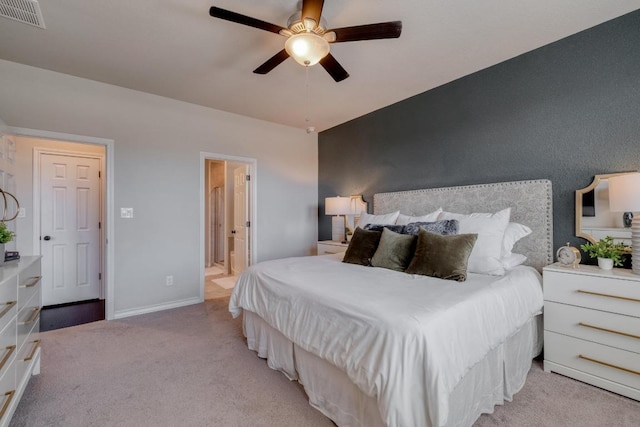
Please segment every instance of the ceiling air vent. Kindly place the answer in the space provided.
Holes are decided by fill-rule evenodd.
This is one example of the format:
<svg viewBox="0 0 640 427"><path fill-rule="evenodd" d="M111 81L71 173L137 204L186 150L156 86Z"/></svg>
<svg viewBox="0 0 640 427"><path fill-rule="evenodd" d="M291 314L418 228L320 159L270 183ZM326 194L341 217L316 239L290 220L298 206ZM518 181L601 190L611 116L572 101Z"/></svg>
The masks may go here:
<svg viewBox="0 0 640 427"><path fill-rule="evenodd" d="M0 16L45 29L45 26L40 7L36 0L0 0Z"/></svg>

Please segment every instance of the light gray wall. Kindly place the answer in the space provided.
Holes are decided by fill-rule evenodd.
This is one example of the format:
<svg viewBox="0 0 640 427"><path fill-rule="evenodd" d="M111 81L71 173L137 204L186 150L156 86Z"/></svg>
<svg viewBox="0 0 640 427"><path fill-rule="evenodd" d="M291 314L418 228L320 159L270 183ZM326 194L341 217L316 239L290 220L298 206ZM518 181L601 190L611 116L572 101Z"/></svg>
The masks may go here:
<svg viewBox="0 0 640 427"><path fill-rule="evenodd" d="M325 196L361 194L371 203L373 193L400 190L543 178L552 180L554 197L554 242L556 248L569 241L578 246L586 241L574 236L574 191L588 185L595 174L640 170L640 10L442 86L321 133L319 137L319 239L329 239L331 234L331 220L323 214Z"/></svg>
<svg viewBox="0 0 640 427"><path fill-rule="evenodd" d="M115 141L114 165L115 185L115 291L115 314L155 308L199 297L200 285L200 182L200 152L206 152L257 159L257 261L312 253L317 235L317 137L304 131L109 85L0 60L0 116L9 126L111 139ZM135 219L119 219L119 207L134 207ZM165 275L173 275L175 286L167 287L164 283Z"/></svg>

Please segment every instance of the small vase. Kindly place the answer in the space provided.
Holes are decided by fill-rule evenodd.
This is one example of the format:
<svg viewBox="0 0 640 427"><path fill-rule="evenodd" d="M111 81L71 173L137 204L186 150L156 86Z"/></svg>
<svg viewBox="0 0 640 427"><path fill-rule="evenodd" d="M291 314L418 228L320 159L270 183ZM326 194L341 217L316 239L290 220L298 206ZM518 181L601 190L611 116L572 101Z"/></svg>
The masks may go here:
<svg viewBox="0 0 640 427"><path fill-rule="evenodd" d="M0 265L1 267L4 263L5 259L5 245L4 243L0 243Z"/></svg>
<svg viewBox="0 0 640 427"><path fill-rule="evenodd" d="M599 257L597 258L598 262L598 265L601 269L606 270L611 270L613 267L613 260L609 258L603 258Z"/></svg>

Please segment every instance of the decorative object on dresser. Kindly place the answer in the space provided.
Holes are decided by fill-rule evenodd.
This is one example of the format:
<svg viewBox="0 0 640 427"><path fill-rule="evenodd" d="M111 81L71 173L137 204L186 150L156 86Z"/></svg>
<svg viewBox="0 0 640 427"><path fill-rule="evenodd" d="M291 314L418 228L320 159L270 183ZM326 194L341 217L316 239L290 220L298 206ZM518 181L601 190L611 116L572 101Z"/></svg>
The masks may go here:
<svg viewBox="0 0 640 427"><path fill-rule="evenodd" d="M623 212L626 214L630 212L640 212L640 173L636 172L617 176L610 178L609 183L609 199L611 212ZM636 215L632 220L631 229L632 263L632 269L635 274L640 274L640 216Z"/></svg>
<svg viewBox="0 0 640 427"><path fill-rule="evenodd" d="M317 254L321 255L344 253L346 250L349 244L338 241L329 240L327 241L317 241Z"/></svg>
<svg viewBox="0 0 640 427"><path fill-rule="evenodd" d="M640 401L640 277L625 269L615 268L609 271L604 271L595 266L581 265L576 269L567 269L554 264L543 269L545 309L544 322L544 371L555 372L614 392Z"/></svg>
<svg viewBox="0 0 640 427"><path fill-rule="evenodd" d="M39 374L40 370L40 341L38 337L40 320L41 300L41 268L39 256L24 256L19 261L10 263L0 268L0 342L0 352L5 352L0 359L0 399L3 399L0 409L0 426L4 427L8 425L31 376Z"/></svg>
<svg viewBox="0 0 640 427"><path fill-rule="evenodd" d="M563 246L558 249L556 253L557 260L562 266L576 268L580 263L581 259L581 255L580 251L576 248L570 245L570 242L567 242L566 246Z"/></svg>
<svg viewBox="0 0 640 427"><path fill-rule="evenodd" d="M13 240L15 236L14 232L8 229L4 221L0 221L0 265L4 264L5 260L5 244Z"/></svg>
<svg viewBox="0 0 640 427"><path fill-rule="evenodd" d="M626 245L623 243L615 243L611 236L607 236L595 243L589 243L581 245L581 249L587 253L592 258L597 258L598 264L599 267L604 270L611 270L615 263L615 266L623 266L622 256L626 249Z"/></svg>

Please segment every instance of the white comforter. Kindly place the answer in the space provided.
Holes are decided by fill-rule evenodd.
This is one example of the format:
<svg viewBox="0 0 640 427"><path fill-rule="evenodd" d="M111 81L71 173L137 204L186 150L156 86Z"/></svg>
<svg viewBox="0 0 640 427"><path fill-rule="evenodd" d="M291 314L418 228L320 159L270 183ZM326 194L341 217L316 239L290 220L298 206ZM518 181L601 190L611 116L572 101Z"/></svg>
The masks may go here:
<svg viewBox="0 0 640 427"><path fill-rule="evenodd" d="M240 276L230 300L229 309L235 318L245 309L256 313L295 344L342 369L365 394L376 397L382 418L390 426L441 426L447 423L449 394L470 368L542 309L543 301L540 275L531 267L517 267L501 277L472 274L462 283L402 273L380 268L366 267L342 263L335 255L274 260L254 265Z"/></svg>

